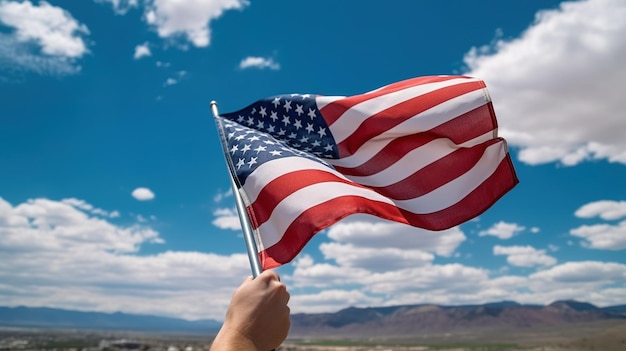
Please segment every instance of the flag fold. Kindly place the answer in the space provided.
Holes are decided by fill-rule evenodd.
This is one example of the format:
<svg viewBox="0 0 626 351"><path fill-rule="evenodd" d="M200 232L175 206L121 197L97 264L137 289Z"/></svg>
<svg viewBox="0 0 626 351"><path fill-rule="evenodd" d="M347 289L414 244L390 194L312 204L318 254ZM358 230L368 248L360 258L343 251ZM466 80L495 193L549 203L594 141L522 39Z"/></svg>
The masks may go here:
<svg viewBox="0 0 626 351"><path fill-rule="evenodd" d="M351 214L362 213L430 230L443 230L460 224L481 214L518 183L517 177L504 139L497 136L497 121L487 89L482 80L464 76L428 76L397 82L364 94L347 97L300 94L279 95L258 101L239 111L218 116L217 123L231 173L239 186L256 239L262 269L274 268L291 261L315 234Z"/></svg>

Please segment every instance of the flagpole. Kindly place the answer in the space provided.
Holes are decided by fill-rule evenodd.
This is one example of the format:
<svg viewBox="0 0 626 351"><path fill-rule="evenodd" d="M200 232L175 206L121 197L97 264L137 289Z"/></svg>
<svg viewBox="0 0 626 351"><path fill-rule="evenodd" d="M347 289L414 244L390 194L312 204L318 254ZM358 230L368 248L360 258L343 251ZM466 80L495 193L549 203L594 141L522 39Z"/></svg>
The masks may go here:
<svg viewBox="0 0 626 351"><path fill-rule="evenodd" d="M214 118L218 132L220 135L220 142L229 173L233 192L235 198L236 206L246 246L249 260L253 277L256 277L261 274L262 270L258 254L257 246L252 228L243 199L239 190L239 186L235 180L236 175L232 173L233 167L229 164L227 152L226 148L224 144L225 138L222 134L222 130L217 119L219 115L216 101L211 101L210 105Z"/></svg>

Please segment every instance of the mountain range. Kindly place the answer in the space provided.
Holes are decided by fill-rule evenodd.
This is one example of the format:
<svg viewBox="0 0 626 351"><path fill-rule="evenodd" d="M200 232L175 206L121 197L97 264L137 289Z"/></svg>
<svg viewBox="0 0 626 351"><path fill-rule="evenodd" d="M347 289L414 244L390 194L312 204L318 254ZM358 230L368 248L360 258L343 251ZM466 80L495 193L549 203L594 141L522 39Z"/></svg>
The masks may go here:
<svg viewBox="0 0 626 351"><path fill-rule="evenodd" d="M305 314L301 313L291 315L290 337L329 337L336 336L360 338L381 336L388 337L402 337L426 334L448 333L457 331L472 332L506 330L541 327L556 327L570 324L611 320L626 320L626 305L606 307L600 308L588 303L569 300L555 302L548 305L525 305L510 301L478 305L446 306L429 304L362 308L351 307L332 313ZM0 307L0 327L18 327L41 328L176 332L205 333L215 333L222 323L214 320L204 320L192 321L176 318L120 313L85 312L50 308L18 307Z"/></svg>
<svg viewBox="0 0 626 351"><path fill-rule="evenodd" d="M113 313L87 312L52 308L42 307L0 307L0 327L54 328L59 329L80 329L134 331L148 331L195 332L216 332L221 326L221 322L213 320L204 320L190 321L183 319L158 316L133 314L118 312Z"/></svg>
<svg viewBox="0 0 626 351"><path fill-rule="evenodd" d="M326 337L339 336L349 336L357 338L390 337L401 337L457 333L477 333L525 329L530 330L551 327L560 327L577 323L588 323L611 320L622 320L626 323L626 305L615 306L600 308L588 303L569 300L570 301L557 301L548 305L523 305L516 302L508 301L478 305L452 306L445 306L429 304L386 307L360 308L348 308L335 313L313 314L295 314L291 316L292 325L289 336L306 337L322 336Z"/></svg>

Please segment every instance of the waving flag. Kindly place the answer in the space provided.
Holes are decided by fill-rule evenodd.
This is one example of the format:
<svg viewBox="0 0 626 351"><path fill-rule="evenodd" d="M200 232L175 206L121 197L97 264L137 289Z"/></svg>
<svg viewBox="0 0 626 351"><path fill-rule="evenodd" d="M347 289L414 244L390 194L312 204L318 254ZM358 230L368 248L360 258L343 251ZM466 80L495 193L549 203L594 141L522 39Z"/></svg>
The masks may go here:
<svg viewBox="0 0 626 351"><path fill-rule="evenodd" d="M300 94L280 95L261 100L242 110L217 117L218 126L231 172L235 176L250 219L263 269L273 268L290 261L297 255L314 234L351 214L364 213L430 230L443 230L462 223L481 214L518 183L504 139L497 137L497 124L493 108L484 82L478 79L464 76L434 76L416 78L392 84L364 94L349 97Z"/></svg>

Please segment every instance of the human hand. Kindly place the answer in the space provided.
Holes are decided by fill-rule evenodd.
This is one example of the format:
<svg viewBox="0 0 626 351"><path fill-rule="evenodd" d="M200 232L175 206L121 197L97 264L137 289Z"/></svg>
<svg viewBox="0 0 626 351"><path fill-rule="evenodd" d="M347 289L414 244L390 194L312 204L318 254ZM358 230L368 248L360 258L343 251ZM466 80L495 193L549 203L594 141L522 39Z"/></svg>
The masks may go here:
<svg viewBox="0 0 626 351"><path fill-rule="evenodd" d="M250 278L246 279L234 293L222 328L216 337L211 348L212 351L246 350L267 351L277 348L287 336L290 325L288 301L290 297L285 285L280 282L278 274L270 270L262 273L254 279Z"/></svg>

